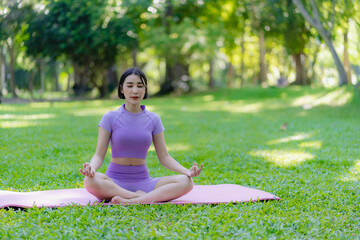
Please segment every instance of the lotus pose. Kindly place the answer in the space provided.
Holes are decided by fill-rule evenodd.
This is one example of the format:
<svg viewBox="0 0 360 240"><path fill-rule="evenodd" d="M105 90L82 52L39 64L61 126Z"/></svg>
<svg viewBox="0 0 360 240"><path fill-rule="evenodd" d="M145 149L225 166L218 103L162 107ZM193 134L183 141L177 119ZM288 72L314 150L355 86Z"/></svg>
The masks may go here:
<svg viewBox="0 0 360 240"><path fill-rule="evenodd" d="M87 191L99 199L109 201L113 204L146 203L172 200L181 196L192 190L194 184L192 178L198 176L202 170L203 164L199 168L196 163L188 170L170 156L167 150L164 137L164 129L160 117L156 114L147 110L145 106L141 104L142 100L148 98L147 89L147 79L144 73L138 68L130 68L123 73L118 84L118 94L120 99L125 99L125 103L116 110L106 113L102 118L99 124L97 145L95 154L91 159L90 163L84 163L80 172L85 176L84 180L84 184ZM146 164L146 158L149 147L153 142L158 159L163 166L175 172L180 173L180 175L167 176L158 178L154 178L150 177ZM109 144L109 140L111 144L112 154L111 162L107 169L106 174L96 172L102 165Z"/></svg>

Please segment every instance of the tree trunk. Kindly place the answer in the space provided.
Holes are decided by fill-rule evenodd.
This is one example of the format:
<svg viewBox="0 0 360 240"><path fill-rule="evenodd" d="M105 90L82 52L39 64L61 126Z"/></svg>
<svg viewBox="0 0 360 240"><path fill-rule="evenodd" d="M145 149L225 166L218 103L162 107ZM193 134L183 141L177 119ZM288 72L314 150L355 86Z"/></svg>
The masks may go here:
<svg viewBox="0 0 360 240"><path fill-rule="evenodd" d="M292 84L297 85L305 85L307 84L306 79L306 77L304 65L304 60L302 59L303 53L299 52L301 53L293 54L292 55L295 63L296 73L296 78L294 83Z"/></svg>
<svg viewBox="0 0 360 240"><path fill-rule="evenodd" d="M164 93L164 94L172 92L174 89L173 85L172 87L172 82L174 78L172 71L172 67L170 61L167 56L165 65L165 81L161 86L161 90L159 91Z"/></svg>
<svg viewBox="0 0 360 240"><path fill-rule="evenodd" d="M160 85L160 91L155 95L162 95L167 94L173 91L174 91L174 84L171 82L175 81L175 76L173 76L173 70L172 70L175 64L174 64L170 61L174 59L174 56L170 56L169 53L165 53L165 79L164 83ZM166 8L164 13L163 20L162 24L165 29L165 32L168 36L170 33L170 24L169 19L173 14L172 1L170 0L166 0Z"/></svg>
<svg viewBox="0 0 360 240"><path fill-rule="evenodd" d="M166 53L165 60L165 80L163 84L161 84L159 94L167 94L173 91L174 89L172 82L174 78L172 71L172 67L170 62L171 55L170 57L168 53ZM170 0L166 0L166 8L165 13L163 19L163 26L165 29L166 34L169 35L170 33L170 24L169 19L173 14L172 1Z"/></svg>
<svg viewBox="0 0 360 240"><path fill-rule="evenodd" d="M245 65L244 60L245 48L244 44L245 45L244 33L243 33L241 37L241 55L240 72L240 78L241 84L240 82L240 87L243 88L245 84ZM242 30L244 30L243 32L245 32L245 28Z"/></svg>
<svg viewBox="0 0 360 240"><path fill-rule="evenodd" d="M100 93L100 98L104 98L107 95L108 91L108 77L107 70L102 70L101 73L102 79L102 83L99 89Z"/></svg>
<svg viewBox="0 0 360 240"><path fill-rule="evenodd" d="M36 72L35 69L36 68L32 69L30 76L29 82L28 85L29 91L31 96L31 100L33 100L33 85L35 77Z"/></svg>
<svg viewBox="0 0 360 240"><path fill-rule="evenodd" d="M347 84L351 83L351 68L349 59L348 48L348 29L346 29L344 35L344 54L343 52L344 58L344 67L346 72L347 80L346 84Z"/></svg>
<svg viewBox="0 0 360 240"><path fill-rule="evenodd" d="M77 63L73 63L74 75L74 85L80 85L80 72L79 67Z"/></svg>
<svg viewBox="0 0 360 240"><path fill-rule="evenodd" d="M114 65L110 67L109 67L107 71L108 82L109 86L109 90L112 91L117 88L118 82L118 78L115 65Z"/></svg>
<svg viewBox="0 0 360 240"><path fill-rule="evenodd" d="M74 91L76 96L80 96L84 94L85 93L87 89L88 75L89 70L88 67L84 68L83 66L79 66L77 63L73 63L74 73L75 83L73 87Z"/></svg>
<svg viewBox="0 0 360 240"><path fill-rule="evenodd" d="M73 78L74 74L74 71L73 73L69 73L68 71L68 76L67 87L67 91L69 94L71 87L70 89L71 82Z"/></svg>
<svg viewBox="0 0 360 240"><path fill-rule="evenodd" d="M0 46L0 60L1 64L0 73L1 71L0 82L1 86L0 93L1 96L7 94L6 77L6 63L5 56L3 52L3 50Z"/></svg>
<svg viewBox="0 0 360 240"><path fill-rule="evenodd" d="M89 64L86 64L85 67L81 67L80 70L81 68L80 91L80 95L84 95L89 89L88 88L88 82L92 80L93 78L93 73L90 68Z"/></svg>
<svg viewBox="0 0 360 240"><path fill-rule="evenodd" d="M214 62L212 58L209 62L209 79L208 86L211 90L212 89L215 87L214 76L213 78Z"/></svg>
<svg viewBox="0 0 360 240"><path fill-rule="evenodd" d="M234 84L235 69L234 68L231 62L230 61L228 65L227 80L227 86L228 88L232 88Z"/></svg>
<svg viewBox="0 0 360 240"><path fill-rule="evenodd" d="M45 60L42 58L41 57L39 67L40 75L41 91L40 91L42 95L45 91Z"/></svg>
<svg viewBox="0 0 360 240"><path fill-rule="evenodd" d="M260 30L259 36L259 40L260 56L260 84L265 83L267 80L267 73L265 59L266 52L265 41L264 30Z"/></svg>
<svg viewBox="0 0 360 240"><path fill-rule="evenodd" d="M133 67L137 67L138 66L137 59L137 50L138 52L137 48L134 48L131 53L132 54L133 66Z"/></svg>
<svg viewBox="0 0 360 240"><path fill-rule="evenodd" d="M331 53L339 75L339 86L345 85L347 82L347 78L345 70L343 65L335 49L331 39L331 31L327 32L323 26L314 0L310 0L312 7L314 19L308 12L305 8L300 0L293 0L293 2L297 7L305 19L307 21L316 29L322 38L323 38Z"/></svg>
<svg viewBox="0 0 360 240"><path fill-rule="evenodd" d="M347 78L345 70L341 61L335 49L331 39L326 37L324 39L329 48L335 63L339 76L339 86L346 85L347 83Z"/></svg>
<svg viewBox="0 0 360 240"><path fill-rule="evenodd" d="M165 82L161 85L160 90L156 95L157 96L168 94L174 91L183 92L187 92L191 91L191 88L189 72L189 65L181 63L178 61L175 62L175 64L171 64L169 60L168 62L167 60L166 65Z"/></svg>
<svg viewBox="0 0 360 240"><path fill-rule="evenodd" d="M14 46L8 45L8 50L10 57L10 75L11 73L10 81L10 85L11 91L13 95L14 98L18 98L17 97L15 86L15 57Z"/></svg>
<svg viewBox="0 0 360 240"><path fill-rule="evenodd" d="M51 74L54 79L54 87L53 89L55 92L60 91L59 81L58 77L57 66L57 62L54 60L52 60L50 65L51 69Z"/></svg>
<svg viewBox="0 0 360 240"><path fill-rule="evenodd" d="M309 84L313 82L313 81L316 77L316 74L314 69L315 67L316 62L320 48L320 46L317 46L317 47L313 55L313 59L311 63L308 68L309 69L308 73L307 78ZM307 59L309 59L308 57Z"/></svg>

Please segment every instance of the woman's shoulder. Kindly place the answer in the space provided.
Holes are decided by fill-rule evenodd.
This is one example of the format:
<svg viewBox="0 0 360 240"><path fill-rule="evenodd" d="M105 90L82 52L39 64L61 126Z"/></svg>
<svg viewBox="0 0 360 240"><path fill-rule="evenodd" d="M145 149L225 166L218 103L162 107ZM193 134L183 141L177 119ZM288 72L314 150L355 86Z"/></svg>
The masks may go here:
<svg viewBox="0 0 360 240"><path fill-rule="evenodd" d="M157 113L150 111L146 110L146 115L152 119L159 119L160 117Z"/></svg>
<svg viewBox="0 0 360 240"><path fill-rule="evenodd" d="M119 109L111 110L107 112L102 116L105 118L114 119L118 117L122 114L121 108L117 108Z"/></svg>

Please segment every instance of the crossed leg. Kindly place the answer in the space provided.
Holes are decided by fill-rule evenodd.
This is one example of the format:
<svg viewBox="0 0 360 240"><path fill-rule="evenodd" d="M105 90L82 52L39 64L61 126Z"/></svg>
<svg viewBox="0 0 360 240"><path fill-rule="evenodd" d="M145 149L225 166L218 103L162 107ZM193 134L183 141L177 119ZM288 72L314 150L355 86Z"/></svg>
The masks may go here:
<svg viewBox="0 0 360 240"><path fill-rule="evenodd" d="M116 204L120 204L147 203L155 202L168 201L180 197L184 195L192 190L194 184L192 178L184 175L175 175L171 176L167 176L162 178L156 185L154 190L150 192L140 195L140 196L129 199L121 195L117 195L111 199L111 203Z"/></svg>
<svg viewBox="0 0 360 240"><path fill-rule="evenodd" d="M111 203L115 204L148 203L155 202L168 201L177 198L184 195L192 190L194 184L192 178L184 175L179 175L167 176L160 179L156 185L154 190L150 192L146 193L141 191L133 192L120 187L116 184L107 176L105 174L96 172L94 177L84 177L84 184L87 191L99 199L107 200L111 200Z"/></svg>
<svg viewBox="0 0 360 240"><path fill-rule="evenodd" d="M105 174L96 172L94 177L87 177L87 175L84 179L84 184L87 191L99 199L104 200L110 200L115 196L121 196L127 199L131 199L139 196L146 193L141 191L135 192L130 191L123 188L122 188L115 183L107 176Z"/></svg>

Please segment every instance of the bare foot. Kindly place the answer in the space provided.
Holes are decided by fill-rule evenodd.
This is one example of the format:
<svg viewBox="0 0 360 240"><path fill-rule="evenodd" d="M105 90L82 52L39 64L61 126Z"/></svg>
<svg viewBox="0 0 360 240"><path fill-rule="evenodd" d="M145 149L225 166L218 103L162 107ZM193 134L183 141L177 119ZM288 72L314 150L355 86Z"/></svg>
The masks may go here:
<svg viewBox="0 0 360 240"><path fill-rule="evenodd" d="M127 199L123 198L119 196L115 196L111 199L110 204L114 204L119 205L117 204L127 205L131 204L131 201Z"/></svg>

